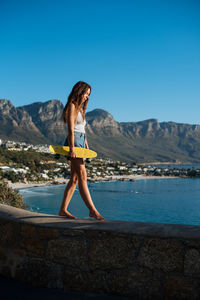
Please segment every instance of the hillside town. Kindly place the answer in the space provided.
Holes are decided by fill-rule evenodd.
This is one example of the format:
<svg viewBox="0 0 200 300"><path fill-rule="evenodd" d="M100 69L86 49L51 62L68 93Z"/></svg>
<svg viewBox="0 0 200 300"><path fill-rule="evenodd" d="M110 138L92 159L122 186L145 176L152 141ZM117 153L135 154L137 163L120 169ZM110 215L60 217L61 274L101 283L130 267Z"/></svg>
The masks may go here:
<svg viewBox="0 0 200 300"><path fill-rule="evenodd" d="M62 157L62 161L55 159L56 155L50 153L47 145L33 145L23 142L19 142L0 140L0 148L13 152L18 151L23 151L27 153L35 152L40 153L45 153L52 158L45 161L41 159L37 164L37 168L32 167L32 165L18 162L8 163L7 164L0 161L0 178L13 183L21 182L22 183L30 183L47 182L54 184L65 183L70 174L70 165L68 161L65 157ZM200 177L200 169L190 170L192 169L177 168L170 168L170 166L160 166L144 164L128 163L120 161L116 161L109 159L96 158L94 159L87 159L85 160L88 176L88 180L93 182L97 181L124 180L128 180L135 181L136 175L150 176L185 177Z"/></svg>

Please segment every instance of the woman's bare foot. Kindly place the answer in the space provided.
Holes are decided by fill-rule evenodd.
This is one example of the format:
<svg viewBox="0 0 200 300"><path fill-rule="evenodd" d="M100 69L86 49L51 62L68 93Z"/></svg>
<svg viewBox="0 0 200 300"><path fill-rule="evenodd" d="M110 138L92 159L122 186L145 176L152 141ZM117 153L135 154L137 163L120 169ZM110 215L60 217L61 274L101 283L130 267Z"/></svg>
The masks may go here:
<svg viewBox="0 0 200 300"><path fill-rule="evenodd" d="M70 219L76 219L78 218L74 216L67 211L59 211L59 216L64 216Z"/></svg>
<svg viewBox="0 0 200 300"><path fill-rule="evenodd" d="M105 221L106 220L103 216L102 217L98 211L90 211L89 214L90 217L94 217L96 219L100 221Z"/></svg>

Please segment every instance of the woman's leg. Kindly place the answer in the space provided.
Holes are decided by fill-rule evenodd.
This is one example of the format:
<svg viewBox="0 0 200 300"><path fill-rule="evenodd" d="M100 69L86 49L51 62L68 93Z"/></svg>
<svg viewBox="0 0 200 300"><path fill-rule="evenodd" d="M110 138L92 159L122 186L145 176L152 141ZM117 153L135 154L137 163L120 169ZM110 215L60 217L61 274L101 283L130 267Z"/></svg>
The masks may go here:
<svg viewBox="0 0 200 300"><path fill-rule="evenodd" d="M105 220L100 214L95 207L90 194L87 183L87 174L85 166L83 159L75 159L71 161L74 166L75 171L78 177L78 181L79 191L81 196L89 210L89 216L92 217L97 218L95 219L103 221Z"/></svg>
<svg viewBox="0 0 200 300"><path fill-rule="evenodd" d="M77 184L78 182L78 177L76 173L72 162L71 165L71 174L70 179L65 189L62 202L59 213L60 216L66 216L67 218L76 219L76 217L70 214L67 210L68 206L73 195Z"/></svg>

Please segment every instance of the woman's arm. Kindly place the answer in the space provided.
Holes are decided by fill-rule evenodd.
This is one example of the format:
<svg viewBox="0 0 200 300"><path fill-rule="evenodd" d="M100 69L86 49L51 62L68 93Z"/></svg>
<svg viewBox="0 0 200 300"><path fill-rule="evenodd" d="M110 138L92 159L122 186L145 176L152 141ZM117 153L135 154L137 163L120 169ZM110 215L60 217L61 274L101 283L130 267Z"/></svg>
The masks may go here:
<svg viewBox="0 0 200 300"><path fill-rule="evenodd" d="M68 128L68 139L70 150L70 154L71 158L76 158L76 154L74 150L74 124L75 110L75 106L72 102L69 107L67 122Z"/></svg>
<svg viewBox="0 0 200 300"><path fill-rule="evenodd" d="M86 138L85 145L86 149L89 149L89 146Z"/></svg>

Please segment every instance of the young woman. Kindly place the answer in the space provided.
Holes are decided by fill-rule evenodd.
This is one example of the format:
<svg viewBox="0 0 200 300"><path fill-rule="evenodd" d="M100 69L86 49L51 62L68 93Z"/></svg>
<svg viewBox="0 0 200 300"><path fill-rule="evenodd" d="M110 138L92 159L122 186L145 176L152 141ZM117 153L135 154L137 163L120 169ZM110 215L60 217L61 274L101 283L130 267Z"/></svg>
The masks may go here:
<svg viewBox="0 0 200 300"><path fill-rule="evenodd" d="M71 219L76 219L76 217L69 213L67 209L76 187L78 182L79 191L81 196L89 210L89 216L101 221L105 220L100 214L95 207L91 198L87 183L87 175L84 160L80 158L76 158L74 147L78 147L89 148L87 141L85 137L85 124L86 126L85 116L87 105L91 91L90 85L82 81L78 81L74 86L68 98L68 101L63 111L63 121L67 123L68 129L68 136L65 142L65 146L70 146L70 153L69 153L71 164L71 174L70 179L65 189L63 198L59 213L60 216L64 216Z"/></svg>

